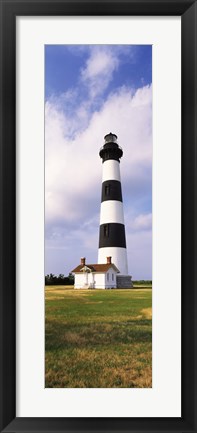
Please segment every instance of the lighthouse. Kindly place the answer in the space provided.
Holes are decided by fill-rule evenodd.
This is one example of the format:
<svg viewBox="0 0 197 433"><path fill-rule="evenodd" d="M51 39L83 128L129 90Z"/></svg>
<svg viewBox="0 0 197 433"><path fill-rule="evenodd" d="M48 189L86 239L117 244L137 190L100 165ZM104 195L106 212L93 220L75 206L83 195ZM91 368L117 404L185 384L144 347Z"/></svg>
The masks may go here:
<svg viewBox="0 0 197 433"><path fill-rule="evenodd" d="M122 191L120 172L120 160L123 155L123 150L118 144L116 135L111 132L104 137L104 145L100 150L99 155L102 160L103 165L102 176L101 205L100 216L99 244L98 259L98 264L105 263L106 261L106 257L111 257L111 261L118 269L120 273L116 276L117 283L117 287L122 288L132 288L131 276L128 275L128 270L126 240L124 219Z"/></svg>

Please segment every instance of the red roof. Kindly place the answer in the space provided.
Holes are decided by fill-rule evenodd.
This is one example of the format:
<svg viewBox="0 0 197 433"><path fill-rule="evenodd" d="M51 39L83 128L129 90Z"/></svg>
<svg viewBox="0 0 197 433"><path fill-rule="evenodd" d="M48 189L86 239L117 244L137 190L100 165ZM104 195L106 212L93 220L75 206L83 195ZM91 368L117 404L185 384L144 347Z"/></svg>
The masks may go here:
<svg viewBox="0 0 197 433"><path fill-rule="evenodd" d="M85 266L91 270L93 272L106 272L111 268L112 268L117 272L119 272L118 268L112 263L110 264L87 264L83 265L81 264L79 265L70 272L74 273L78 273L83 272L84 266Z"/></svg>

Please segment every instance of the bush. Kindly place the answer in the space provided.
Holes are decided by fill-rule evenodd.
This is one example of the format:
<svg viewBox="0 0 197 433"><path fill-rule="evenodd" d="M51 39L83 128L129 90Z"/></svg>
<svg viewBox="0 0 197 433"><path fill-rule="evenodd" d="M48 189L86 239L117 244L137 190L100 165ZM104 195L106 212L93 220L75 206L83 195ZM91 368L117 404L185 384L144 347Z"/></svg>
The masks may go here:
<svg viewBox="0 0 197 433"><path fill-rule="evenodd" d="M66 276L63 274L59 274L59 276L57 276L53 274L47 274L45 277L45 285L73 285L74 283L74 276L71 274L70 274L67 276Z"/></svg>

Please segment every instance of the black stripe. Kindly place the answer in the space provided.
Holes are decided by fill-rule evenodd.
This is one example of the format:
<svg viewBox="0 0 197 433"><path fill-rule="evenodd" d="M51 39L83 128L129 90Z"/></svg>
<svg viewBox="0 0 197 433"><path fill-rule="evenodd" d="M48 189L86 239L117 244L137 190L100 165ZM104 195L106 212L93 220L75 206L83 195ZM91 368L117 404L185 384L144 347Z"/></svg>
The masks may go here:
<svg viewBox="0 0 197 433"><path fill-rule="evenodd" d="M107 223L109 224L104 224L100 225L99 247L99 248L106 247L121 247L126 248L125 228L124 224L116 223Z"/></svg>
<svg viewBox="0 0 197 433"><path fill-rule="evenodd" d="M122 198L121 184L120 181L114 180L108 180L104 182L103 181L102 185L101 202L109 200L123 201Z"/></svg>

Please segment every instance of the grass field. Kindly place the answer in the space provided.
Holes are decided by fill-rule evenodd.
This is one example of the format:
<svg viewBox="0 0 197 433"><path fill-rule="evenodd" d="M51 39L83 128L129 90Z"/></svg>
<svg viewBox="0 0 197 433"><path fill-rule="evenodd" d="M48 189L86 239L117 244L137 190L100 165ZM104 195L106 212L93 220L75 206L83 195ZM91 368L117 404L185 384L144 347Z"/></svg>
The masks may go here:
<svg viewBox="0 0 197 433"><path fill-rule="evenodd" d="M115 388L152 387L152 288L138 288L134 290L76 290L68 286L47 286L45 291L46 299L45 373L45 388Z"/></svg>

